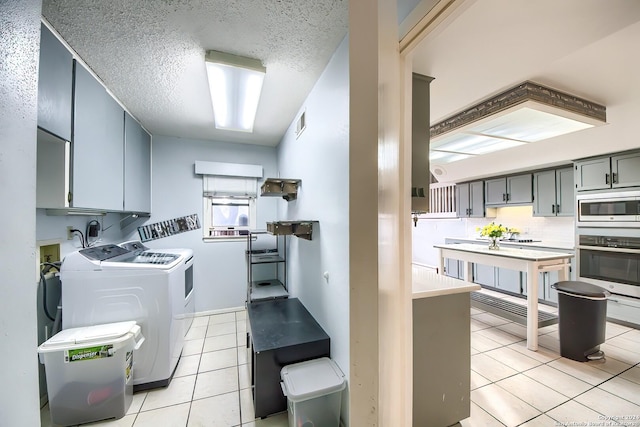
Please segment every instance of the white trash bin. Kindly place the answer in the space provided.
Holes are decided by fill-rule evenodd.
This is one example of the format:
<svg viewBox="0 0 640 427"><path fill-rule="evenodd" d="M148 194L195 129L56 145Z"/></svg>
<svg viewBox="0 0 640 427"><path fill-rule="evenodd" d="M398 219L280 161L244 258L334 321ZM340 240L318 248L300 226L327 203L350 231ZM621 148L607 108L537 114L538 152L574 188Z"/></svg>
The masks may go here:
<svg viewBox="0 0 640 427"><path fill-rule="evenodd" d="M281 373L281 385L288 402L288 413L289 427L339 427L340 422L341 400L342 391L346 386L344 375L340 369L334 361L326 357L289 365L282 368Z"/></svg>
<svg viewBox="0 0 640 427"><path fill-rule="evenodd" d="M39 359L45 366L50 413L53 424L66 426L113 418L120 418L125 415L132 401L133 395L133 362L134 350L139 349L144 340L139 326L134 320L93 326L74 328L63 330L38 347Z"/></svg>

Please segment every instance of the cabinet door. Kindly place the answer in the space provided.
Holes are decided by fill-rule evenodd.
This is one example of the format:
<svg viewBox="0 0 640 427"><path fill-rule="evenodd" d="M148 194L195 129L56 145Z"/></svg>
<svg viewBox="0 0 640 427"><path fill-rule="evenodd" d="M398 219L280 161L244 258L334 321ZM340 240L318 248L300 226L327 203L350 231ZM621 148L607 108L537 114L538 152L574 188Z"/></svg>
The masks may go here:
<svg viewBox="0 0 640 427"><path fill-rule="evenodd" d="M73 74L73 59L71 54L65 47L51 32L45 25L41 23L41 34L38 87L38 126L52 134L67 141L71 141L72 88Z"/></svg>
<svg viewBox="0 0 640 427"><path fill-rule="evenodd" d="M462 279L464 274L463 271L463 264L460 260L450 259L446 258L445 261L445 275L455 278Z"/></svg>
<svg viewBox="0 0 640 427"><path fill-rule="evenodd" d="M574 177L573 168L556 169L556 216L573 216L575 211L575 204Z"/></svg>
<svg viewBox="0 0 640 427"><path fill-rule="evenodd" d="M575 162L575 175L574 177L577 191L593 190L610 188L610 157L601 158Z"/></svg>
<svg viewBox="0 0 640 427"><path fill-rule="evenodd" d="M477 181L475 182L469 183L469 204L470 212L469 216L474 217L481 218L485 216L484 201L484 183L481 181Z"/></svg>
<svg viewBox="0 0 640 427"><path fill-rule="evenodd" d="M151 213L151 136L143 129L141 125L125 112L125 139L124 141L125 147L124 192L124 210L130 212L138 212Z"/></svg>
<svg viewBox="0 0 640 427"><path fill-rule="evenodd" d="M526 203L531 203L533 198L532 189L532 174L526 174L515 176L507 177L507 203L511 204Z"/></svg>
<svg viewBox="0 0 640 427"><path fill-rule="evenodd" d="M506 178L496 178L496 179L485 180L485 205L502 205L506 204Z"/></svg>
<svg viewBox="0 0 640 427"><path fill-rule="evenodd" d="M479 264L473 264L473 282L485 286L496 287L496 279L495 275L496 269L494 266L491 266Z"/></svg>
<svg viewBox="0 0 640 427"><path fill-rule="evenodd" d="M509 269L501 268L497 268L497 281L497 287L503 290L518 294L522 293L521 292L521 273L518 271Z"/></svg>
<svg viewBox="0 0 640 427"><path fill-rule="evenodd" d="M632 153L634 154L629 154L614 156L611 157L612 187L616 188L634 186L640 186L640 153Z"/></svg>
<svg viewBox="0 0 640 427"><path fill-rule="evenodd" d="M547 170L549 171L538 172L533 175L533 189L534 193L533 208L533 216L556 216L556 175L555 170Z"/></svg>
<svg viewBox="0 0 640 427"><path fill-rule="evenodd" d="M457 217L468 217L470 213L470 199L469 195L470 183L463 183L461 184L456 184L455 190L456 192L456 209Z"/></svg>
<svg viewBox="0 0 640 427"><path fill-rule="evenodd" d="M124 146L123 142L124 128L124 110L107 92L103 86L81 65L75 62L74 135L72 143L72 207L101 209L111 211L123 211L123 181L124 173L123 162Z"/></svg>

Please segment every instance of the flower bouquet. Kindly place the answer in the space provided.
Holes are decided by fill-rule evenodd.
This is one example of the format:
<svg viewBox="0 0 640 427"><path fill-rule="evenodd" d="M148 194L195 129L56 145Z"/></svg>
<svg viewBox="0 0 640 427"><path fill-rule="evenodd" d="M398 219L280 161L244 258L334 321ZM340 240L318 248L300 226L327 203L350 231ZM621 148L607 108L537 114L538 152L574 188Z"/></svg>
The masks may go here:
<svg viewBox="0 0 640 427"><path fill-rule="evenodd" d="M490 238L490 242L489 249L499 249L498 241L504 234L508 232L508 228L500 224L496 224L493 222L489 224L482 227L477 227L476 231L479 231L481 236Z"/></svg>

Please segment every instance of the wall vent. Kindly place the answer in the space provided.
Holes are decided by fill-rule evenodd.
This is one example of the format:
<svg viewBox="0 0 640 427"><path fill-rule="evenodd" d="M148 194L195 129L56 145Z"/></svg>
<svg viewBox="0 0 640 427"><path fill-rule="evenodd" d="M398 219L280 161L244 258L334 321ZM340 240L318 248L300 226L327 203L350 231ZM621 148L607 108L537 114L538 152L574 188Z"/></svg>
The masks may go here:
<svg viewBox="0 0 640 427"><path fill-rule="evenodd" d="M306 111L304 111L299 117L296 124L296 138L298 138L306 128Z"/></svg>

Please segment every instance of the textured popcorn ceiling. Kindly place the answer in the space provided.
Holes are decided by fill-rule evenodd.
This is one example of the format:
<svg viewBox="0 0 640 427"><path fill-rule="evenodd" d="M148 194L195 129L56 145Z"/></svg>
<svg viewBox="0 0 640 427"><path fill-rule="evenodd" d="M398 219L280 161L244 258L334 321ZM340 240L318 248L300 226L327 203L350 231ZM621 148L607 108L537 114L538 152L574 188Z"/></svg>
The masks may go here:
<svg viewBox="0 0 640 427"><path fill-rule="evenodd" d="M270 145L276 146L336 48L347 32L348 18L348 0L43 0L43 15L131 113L153 134L212 140ZM267 71L253 134L215 130L204 62L205 51L211 49L261 59Z"/></svg>

